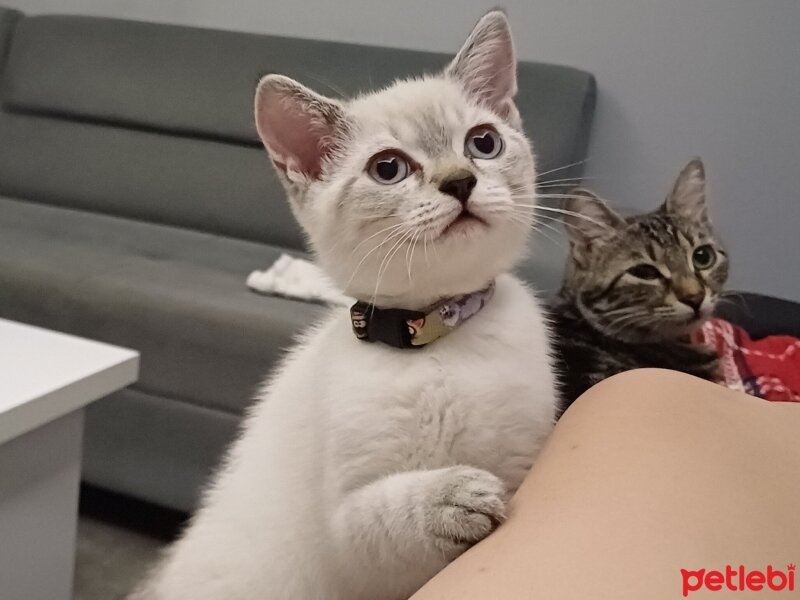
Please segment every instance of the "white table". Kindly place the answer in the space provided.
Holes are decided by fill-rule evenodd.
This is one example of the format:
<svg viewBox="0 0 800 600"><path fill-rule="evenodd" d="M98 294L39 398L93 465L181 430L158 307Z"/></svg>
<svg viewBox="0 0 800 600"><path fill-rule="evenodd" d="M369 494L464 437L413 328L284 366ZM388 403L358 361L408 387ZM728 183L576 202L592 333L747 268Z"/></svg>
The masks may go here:
<svg viewBox="0 0 800 600"><path fill-rule="evenodd" d="M83 408L88 404L135 381L138 374L138 353L133 351L0 319L0 599L5 600L70 600L72 589L83 422Z"/></svg>

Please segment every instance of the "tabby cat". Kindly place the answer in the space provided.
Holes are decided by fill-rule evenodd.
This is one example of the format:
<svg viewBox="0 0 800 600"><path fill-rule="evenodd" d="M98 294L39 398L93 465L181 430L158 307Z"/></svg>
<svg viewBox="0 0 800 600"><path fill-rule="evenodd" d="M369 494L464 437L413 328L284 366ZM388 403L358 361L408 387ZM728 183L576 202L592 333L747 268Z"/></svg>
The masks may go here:
<svg viewBox="0 0 800 600"><path fill-rule="evenodd" d="M587 189L575 189L566 203L565 227L571 244L563 285L553 313L564 410L592 385L615 374L636 368L651 367L672 369L707 379L715 377L717 363L714 351L691 343L691 334L713 311L728 276L728 258L723 246L713 231L706 207L704 166L696 157L684 167L664 203L655 212L624 218L612 211L606 203Z"/></svg>

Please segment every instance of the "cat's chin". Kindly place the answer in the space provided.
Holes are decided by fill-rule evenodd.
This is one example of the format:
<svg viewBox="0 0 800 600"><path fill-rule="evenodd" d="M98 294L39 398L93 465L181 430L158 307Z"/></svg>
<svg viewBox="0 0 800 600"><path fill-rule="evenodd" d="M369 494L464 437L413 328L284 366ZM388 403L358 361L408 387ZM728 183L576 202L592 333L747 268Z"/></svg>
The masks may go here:
<svg viewBox="0 0 800 600"><path fill-rule="evenodd" d="M443 228L436 241L443 240L451 236L467 237L482 230L487 230L490 226L483 218L465 210L459 214L447 225Z"/></svg>
<svg viewBox="0 0 800 600"><path fill-rule="evenodd" d="M408 280L406 271L402 276L395 278L385 276L378 287L374 281L361 282L350 286L345 293L359 300L372 303L381 308L398 308L414 310L423 310L443 299L477 291L485 287L503 273L508 272L512 265L493 261L485 263L471 261L469 265L460 265L455 261L435 266L437 250L433 249L430 255L430 267L418 265L418 270L412 274L412 282ZM438 251L440 256L444 258L443 254L465 254L456 249L457 243L447 250L443 248Z"/></svg>
<svg viewBox="0 0 800 600"><path fill-rule="evenodd" d="M698 316L693 316L671 323L665 323L663 327L658 330L652 332L644 337L645 341L658 337L666 341L684 341L691 340L694 335L709 319L710 315L702 314Z"/></svg>
<svg viewBox="0 0 800 600"><path fill-rule="evenodd" d="M382 254L370 248L369 243L380 249L380 242L373 242L364 234L351 244L365 254L342 251L345 245L329 236L324 246L316 248L318 263L336 286L349 296L382 307L420 309L444 298L473 292L482 289L500 274L510 271L524 256L528 230L515 222L491 220L470 211L459 211L436 231L423 235L418 233L410 242L393 244L391 238Z"/></svg>

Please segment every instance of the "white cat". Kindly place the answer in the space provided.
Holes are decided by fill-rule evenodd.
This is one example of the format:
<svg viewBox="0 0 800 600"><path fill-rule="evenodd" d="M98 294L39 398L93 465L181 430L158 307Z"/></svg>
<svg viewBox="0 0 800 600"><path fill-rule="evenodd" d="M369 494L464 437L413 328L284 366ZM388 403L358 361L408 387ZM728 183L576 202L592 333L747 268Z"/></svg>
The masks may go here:
<svg viewBox="0 0 800 600"><path fill-rule="evenodd" d="M432 576L503 520L507 496L518 488L553 425L556 400L546 327L535 297L508 272L523 253L531 218L534 160L512 99L516 91L516 66L509 26L503 13L491 11L478 24L455 59L441 75L394 83L389 88L345 102L322 97L285 76L269 75L260 82L256 97L256 124L321 265L346 294L382 307L421 309L443 299L479 290L496 279L495 296L471 319L422 349L400 349L355 338L347 311L339 308L304 336L266 386L188 529L135 598L150 600L398 600L408 598Z"/></svg>

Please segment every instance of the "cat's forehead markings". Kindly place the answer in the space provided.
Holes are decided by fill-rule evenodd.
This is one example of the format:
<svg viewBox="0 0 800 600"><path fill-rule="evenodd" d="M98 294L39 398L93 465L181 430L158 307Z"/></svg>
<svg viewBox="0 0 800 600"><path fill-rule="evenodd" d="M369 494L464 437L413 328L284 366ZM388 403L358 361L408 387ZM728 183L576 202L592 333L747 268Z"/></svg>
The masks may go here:
<svg viewBox="0 0 800 600"><path fill-rule="evenodd" d="M691 262L691 253L686 251L680 246L673 246L669 248L669 252L665 254L664 262L673 272L680 273L692 272L693 270Z"/></svg>
<svg viewBox="0 0 800 600"><path fill-rule="evenodd" d="M423 113L413 120L412 124L414 131L414 136L416 143L424 153L430 156L440 155L443 151L450 148L451 144L451 138L447 128L441 120L440 116L427 113Z"/></svg>
<svg viewBox="0 0 800 600"><path fill-rule="evenodd" d="M678 238L676 229L669 220L657 215L652 215L647 218L643 219L638 222L640 230L653 241L660 245L665 247L674 243L681 243Z"/></svg>
<svg viewBox="0 0 800 600"><path fill-rule="evenodd" d="M452 81L442 78L428 78L421 80L399 81L383 91L355 99L351 104L352 109L367 131L371 131L378 127L385 131L408 150L416 149L430 156L438 156L453 148L453 136L461 136L465 130L477 124L480 120L481 111L469 103L460 87Z"/></svg>
<svg viewBox="0 0 800 600"><path fill-rule="evenodd" d="M467 116L463 106L459 103L457 103L448 108L450 114L454 120L458 123L465 123Z"/></svg>
<svg viewBox="0 0 800 600"><path fill-rule="evenodd" d="M678 228L678 234L681 240L681 246L685 249L691 251L695 244L693 236L688 232L683 229Z"/></svg>
<svg viewBox="0 0 800 600"><path fill-rule="evenodd" d="M402 136L399 130L395 124L389 123L387 127L389 134L394 140L400 140Z"/></svg>

